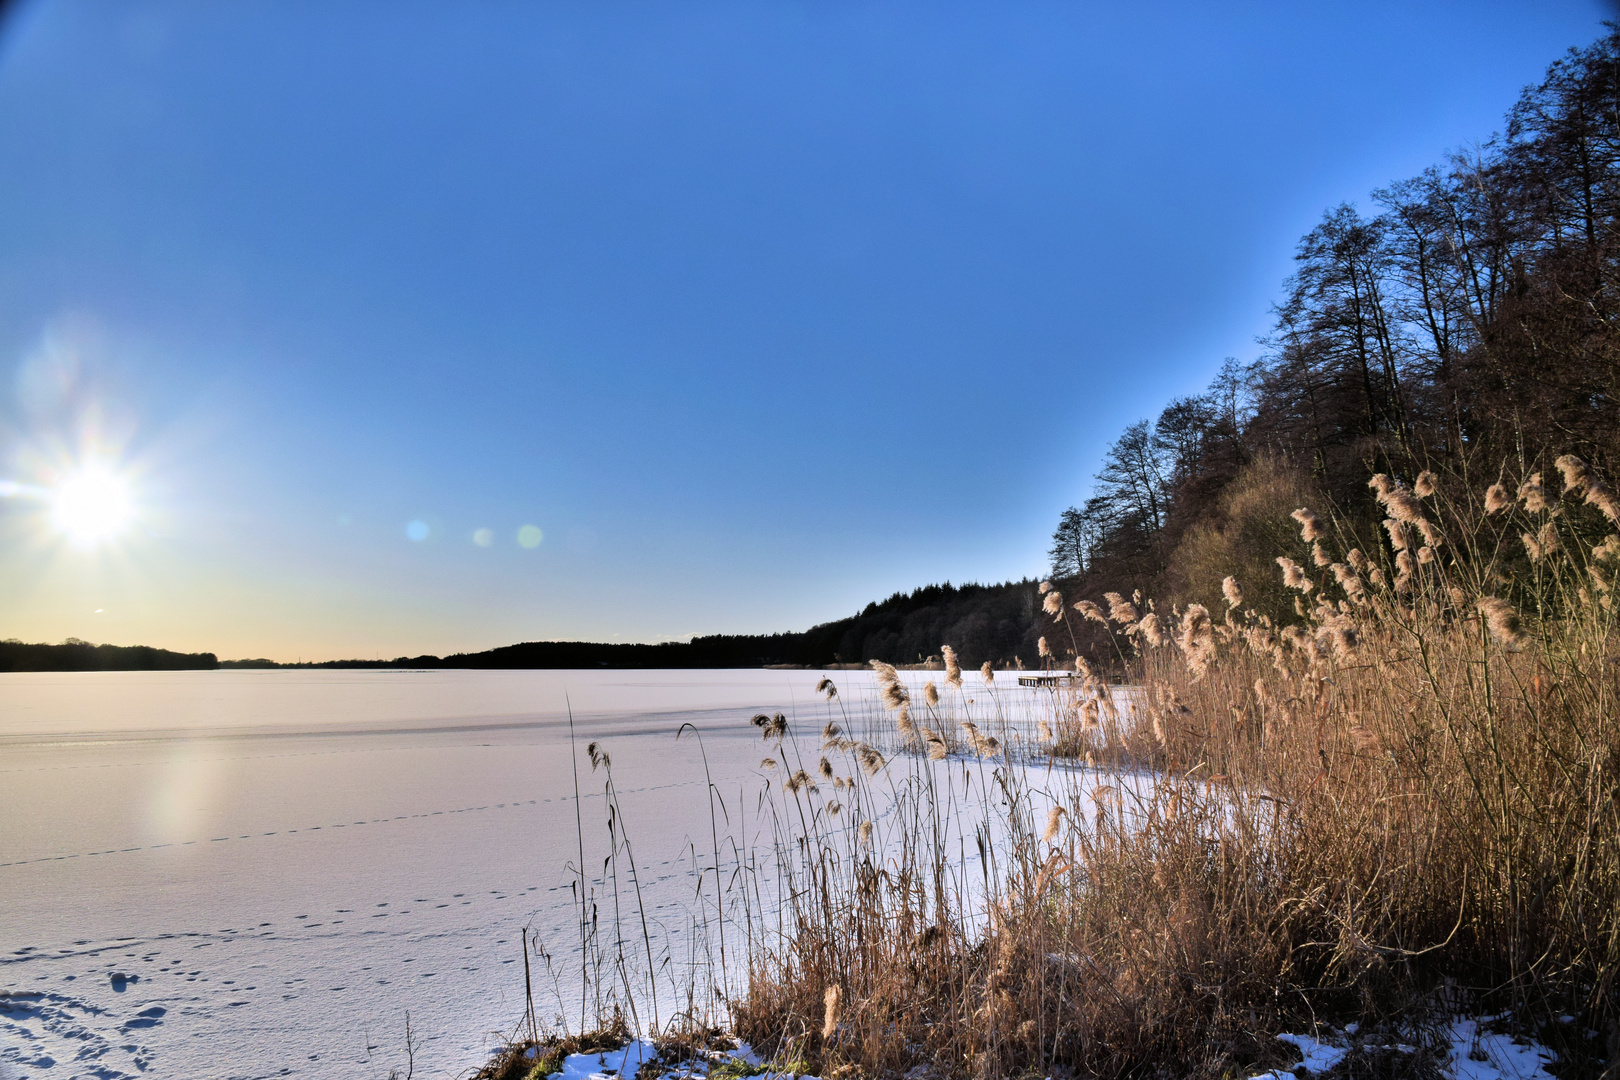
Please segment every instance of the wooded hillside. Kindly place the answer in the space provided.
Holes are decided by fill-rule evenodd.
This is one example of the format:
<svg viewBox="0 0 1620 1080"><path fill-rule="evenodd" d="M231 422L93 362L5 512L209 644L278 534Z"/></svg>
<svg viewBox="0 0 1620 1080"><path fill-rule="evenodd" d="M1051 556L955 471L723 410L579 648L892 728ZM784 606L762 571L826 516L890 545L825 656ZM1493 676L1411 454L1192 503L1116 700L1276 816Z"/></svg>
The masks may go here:
<svg viewBox="0 0 1620 1080"><path fill-rule="evenodd" d="M1376 521L1365 477L1378 471L1410 480L1421 468L1464 477L1481 491L1509 459L1524 473L1549 468L1556 455L1573 452L1611 474L1620 452L1620 114L1620 34L1611 34L1553 64L1543 83L1526 89L1494 140L1373 193L1370 207L1336 206L1298 243L1296 272L1285 284L1261 357L1249 364L1227 359L1204 394L1171 401L1156 418L1131 424L1109 449L1089 500L1063 513L1051 547L1052 568L1071 598L1095 598L1105 589L1212 603L1225 567L1247 568L1250 602L1275 613L1285 602L1271 562L1289 528L1288 511L1307 502L1353 520Z"/></svg>

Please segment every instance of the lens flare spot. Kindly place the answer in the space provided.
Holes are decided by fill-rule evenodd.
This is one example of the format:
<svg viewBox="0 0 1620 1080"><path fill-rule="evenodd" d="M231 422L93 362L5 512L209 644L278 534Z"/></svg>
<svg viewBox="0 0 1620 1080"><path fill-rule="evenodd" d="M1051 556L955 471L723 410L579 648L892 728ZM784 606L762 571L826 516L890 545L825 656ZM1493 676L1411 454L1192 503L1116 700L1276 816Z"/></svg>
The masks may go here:
<svg viewBox="0 0 1620 1080"><path fill-rule="evenodd" d="M421 520L413 520L406 525L405 532L406 537L413 542L422 542L429 536L429 526Z"/></svg>
<svg viewBox="0 0 1620 1080"><path fill-rule="evenodd" d="M128 526L133 515L133 500L127 483L104 467L90 465L66 476L56 485L51 494L51 518L53 526L75 546L88 548L114 538Z"/></svg>
<svg viewBox="0 0 1620 1080"><path fill-rule="evenodd" d="M479 528L473 532L472 539L475 544L480 547L489 547L493 544L494 535L492 530L488 528Z"/></svg>
<svg viewBox="0 0 1620 1080"><path fill-rule="evenodd" d="M178 745L156 777L147 804L144 824L149 842L177 843L193 839L212 822L228 786L220 764L201 743L188 742Z"/></svg>
<svg viewBox="0 0 1620 1080"><path fill-rule="evenodd" d="M520 546L527 549L537 548L542 543L543 537L542 529L533 525L524 525L518 530L517 539Z"/></svg>

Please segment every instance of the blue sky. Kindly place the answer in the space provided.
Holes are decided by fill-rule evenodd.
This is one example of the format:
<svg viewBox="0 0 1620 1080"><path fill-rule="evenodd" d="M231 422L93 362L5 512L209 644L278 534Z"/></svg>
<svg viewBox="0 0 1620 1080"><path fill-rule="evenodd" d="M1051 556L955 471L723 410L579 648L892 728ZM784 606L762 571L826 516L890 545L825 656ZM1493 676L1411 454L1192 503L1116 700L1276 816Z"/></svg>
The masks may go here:
<svg viewBox="0 0 1620 1080"><path fill-rule="evenodd" d="M1320 4L680 3L278 4L23 3L0 29L0 493L0 636L130 642L281 658L444 652L545 638L636 640L802 628L926 582L1004 579L1039 573L1057 513L1085 496L1102 450L1123 426L1206 384L1224 356L1252 357L1298 238L1325 210L1491 136L1520 90L1564 50L1596 38L1608 8L1585 0L1530 3ZM91 457L129 489L128 528L93 547L71 544L52 523L50 492Z"/></svg>

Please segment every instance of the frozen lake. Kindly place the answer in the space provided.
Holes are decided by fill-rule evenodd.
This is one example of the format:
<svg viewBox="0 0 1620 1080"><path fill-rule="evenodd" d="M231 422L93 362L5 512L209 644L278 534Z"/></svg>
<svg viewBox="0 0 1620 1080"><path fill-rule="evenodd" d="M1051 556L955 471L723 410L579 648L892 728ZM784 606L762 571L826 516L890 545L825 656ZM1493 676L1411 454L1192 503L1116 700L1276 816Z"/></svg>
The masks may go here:
<svg viewBox="0 0 1620 1080"><path fill-rule="evenodd" d="M688 721L703 731L714 784L732 795L760 783L761 740L747 719L756 712L785 711L811 748L830 711L813 690L820 672L725 669L721 671L237 671L154 673L0 674L0 782L6 814L0 852L0 1076L381 1078L403 1063L405 1011L419 1041L416 1077L458 1076L515 1026L523 1011L521 928L530 927L556 956L577 955L578 928L567 865L579 861L565 693L575 709L588 863L600 871L605 829L601 778L583 761L585 742L598 739L608 751L652 919L664 934L678 936L690 918L694 857L706 858L711 843L708 791L698 741L673 736ZM846 700L871 692L867 672L833 672ZM552 1015L557 999L536 972L538 1011ZM916 684L940 673L905 673Z"/></svg>

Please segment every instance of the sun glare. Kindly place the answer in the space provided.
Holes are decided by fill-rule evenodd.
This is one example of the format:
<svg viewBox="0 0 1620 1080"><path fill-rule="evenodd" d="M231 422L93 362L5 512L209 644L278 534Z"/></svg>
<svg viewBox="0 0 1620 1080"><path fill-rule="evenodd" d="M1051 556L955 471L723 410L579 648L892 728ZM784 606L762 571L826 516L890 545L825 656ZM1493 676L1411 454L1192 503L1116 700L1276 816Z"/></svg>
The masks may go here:
<svg viewBox="0 0 1620 1080"><path fill-rule="evenodd" d="M88 466L63 478L52 491L51 519L54 526L75 546L89 548L111 539L127 528L133 513L133 504L128 484L102 466Z"/></svg>

